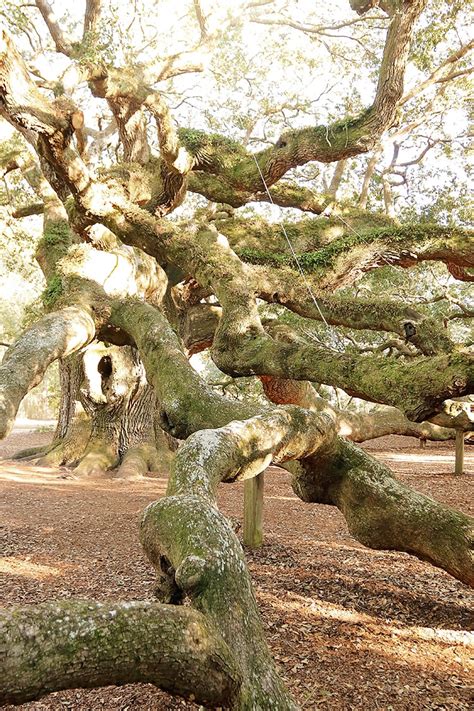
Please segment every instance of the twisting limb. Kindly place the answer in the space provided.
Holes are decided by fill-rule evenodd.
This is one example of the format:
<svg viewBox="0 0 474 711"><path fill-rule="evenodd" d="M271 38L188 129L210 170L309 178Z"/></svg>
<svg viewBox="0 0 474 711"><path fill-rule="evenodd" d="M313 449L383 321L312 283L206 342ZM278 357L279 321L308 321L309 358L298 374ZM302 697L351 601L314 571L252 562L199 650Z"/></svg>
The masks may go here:
<svg viewBox="0 0 474 711"><path fill-rule="evenodd" d="M145 510L141 530L141 540L147 554L159 573L167 566L171 565L178 591L190 597L194 607L203 612L228 642L240 663L243 681L235 708L242 709L271 708L282 710L296 708L279 678L265 641L242 549L228 522L215 508L216 489L220 481L254 476L265 468L271 460L280 461L289 456L302 456L305 450L318 448L325 439L327 422L296 408L282 408L243 422L233 422L218 430L202 430L189 438L178 451L171 473L166 498L151 505Z"/></svg>
<svg viewBox="0 0 474 711"><path fill-rule="evenodd" d="M0 367L0 438L6 437L12 427L20 404L26 393L41 381L47 368L54 360L65 357L86 345L95 337L96 325L90 309L86 306L76 305L46 315L27 330L20 337L7 351Z"/></svg>
<svg viewBox="0 0 474 711"><path fill-rule="evenodd" d="M183 355L177 337L159 312L143 304L131 301L114 305L111 318L113 322L131 334L139 347L147 372L162 400L163 418L169 422L184 422L184 427L180 436L187 436L201 427L224 428L207 435L198 432L180 451L190 452L194 463L185 466L186 457L177 459L169 492L173 496L183 493L187 486L192 495L211 497L218 481L235 477L255 476L271 460L284 461L292 450L291 458L304 457L298 466L303 465L308 486L321 491L320 482L324 481L328 491L337 484L346 470L354 470L354 478L361 467L373 474L363 477L365 483L376 488L378 504L372 508L370 498L358 500L347 497L329 499L329 494L320 494L320 498L307 499L305 494L301 493L302 498L345 507L342 513L350 519L353 534L367 546L384 547L377 539L377 513L379 509L385 526L396 502L392 493L396 484L389 470L361 452L363 459L357 458L358 448L346 449L344 442L337 444L335 421L330 412L315 415L312 421L310 410L297 408L286 410L284 416L263 410L247 423L225 426L232 420L252 417L257 409L241 403L233 403L210 392ZM406 534L393 537L400 549L429 560L465 582L473 583L472 550L468 532L472 523L469 518L403 487L403 493L408 509ZM417 539L417 512L420 506L437 520L446 522L446 531L441 529L428 550L428 536ZM371 511L371 524L375 532L372 540L367 532L355 526L358 508L363 504ZM232 433L246 432L254 432L252 446L245 449L246 457L239 459L241 448L232 438ZM285 436L278 421L279 417L290 418ZM277 418L269 431L255 423L273 422L272 417ZM209 454L221 444L224 460L217 454ZM340 452L348 461L340 472ZM305 457L304 452L314 448L318 455ZM391 547L388 533L383 544ZM449 546L454 545L455 553L449 554ZM277 440L271 445L273 431ZM224 444L234 442L235 449ZM303 404L306 409L310 403L307 399ZM395 520L402 514L396 511Z"/></svg>
<svg viewBox="0 0 474 711"><path fill-rule="evenodd" d="M222 316L213 342L212 355L219 368L232 376L253 375L266 375L333 384L364 399L390 404L403 410L409 419L416 421L426 419L435 413L441 401L455 394L460 396L470 391L474 376L471 358L466 354L458 353L442 355L407 363L381 356L358 356L336 353L322 346L280 343L276 344L266 333L260 319L249 272L215 229L203 228L194 236L192 252L188 251L188 264L203 286L211 285L222 307ZM441 370L437 383L439 387L438 394L434 394L432 372L433 365Z"/></svg>
<svg viewBox="0 0 474 711"><path fill-rule="evenodd" d="M53 691L81 687L85 688L141 682L153 684L171 693L195 698L198 703L223 706L231 702L239 686L240 677L231 651L203 614L192 609L145 601L106 603L70 600L0 610L0 702L20 704L39 698Z"/></svg>
<svg viewBox="0 0 474 711"><path fill-rule="evenodd" d="M305 501L336 505L345 517L351 534L365 545L372 548L404 551L443 569L466 584L474 586L474 522L472 518L441 504L413 490L396 480L388 468L351 443L337 438L327 450L305 460L287 465L293 476L293 487L298 496Z"/></svg>
<svg viewBox="0 0 474 711"><path fill-rule="evenodd" d="M409 421L399 409L387 406L383 406L370 413L359 413L341 410L332 405L326 400L318 395L313 385L306 381L297 381L266 376L260 377L266 396L275 404L292 404L321 413L326 413L333 421L338 434L354 442L362 442L387 435L393 434L417 437L426 440L442 441L454 439L456 429L440 426L427 421L419 423ZM474 424L465 423L471 429Z"/></svg>
<svg viewBox="0 0 474 711"><path fill-rule="evenodd" d="M142 521L141 541L160 577L168 577L167 595L176 601L186 594L211 627L219 633L233 652L227 666L238 670L231 675L233 693L229 706L240 710L271 706L282 711L295 708L279 678L264 640L252 590L241 548L227 520L215 509L215 493L218 482L255 476L271 462L299 459L293 466L295 490L303 500L335 504L342 510L354 535L366 545L404 550L438 565L465 582L473 583L471 522L469 518L436 503L399 485L387 470L362 452L335 437L334 426L330 416L295 407L276 408L238 422L250 408L211 395L182 353L178 339L162 315L154 308L135 300L112 305L111 322L128 331L139 347L150 379L162 401L162 420L184 422L188 432L199 429L179 450L172 470L167 497L147 508ZM212 431L201 430L205 419L212 422ZM124 679L117 674L113 681L129 680L127 666ZM42 687L52 688L42 680Z"/></svg>

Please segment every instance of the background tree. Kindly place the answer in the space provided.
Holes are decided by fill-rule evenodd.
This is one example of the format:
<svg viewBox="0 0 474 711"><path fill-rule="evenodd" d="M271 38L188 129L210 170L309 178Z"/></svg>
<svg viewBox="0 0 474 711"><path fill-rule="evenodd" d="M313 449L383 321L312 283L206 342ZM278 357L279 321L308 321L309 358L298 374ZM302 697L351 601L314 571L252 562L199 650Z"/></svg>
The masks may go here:
<svg viewBox="0 0 474 711"><path fill-rule="evenodd" d="M465 4L401 0L334 4L330 17L311 3L255 2L201 4L195 0L177 18L168 2L161 3L150 24L148 3L138 4L131 16L121 4L87 0L83 17L58 18L47 1L37 0L34 6L7 3L8 32L0 40L0 113L19 132L3 165L7 177L17 173L32 199L11 207L15 216L43 214L43 234L35 254L47 279L43 315L7 350L0 368L0 432L8 433L25 393L41 380L50 362L62 360L62 406L50 462L77 461L79 474L98 473L121 462L127 476L154 467L163 432L182 441L171 467L167 497L147 507L141 526L142 545L159 575L161 602L112 605L71 601L2 612L5 628L3 700L21 702L60 688L144 680L207 704L243 708L293 708L266 646L242 550L227 520L215 508L218 483L256 477L272 460L291 471L293 489L304 501L337 505L355 537L369 547L403 550L441 567L469 585L474 582L472 519L399 484L389 470L337 433L351 434L354 439L400 431L426 436L449 436L438 427L472 429L469 397L474 381L466 322L472 311L463 290L473 278L472 232L465 226L464 189L444 183L439 202L430 199L440 167L461 177L466 120L461 98L469 68ZM233 378L259 376L268 399L225 397L193 370L188 357L207 348L220 371ZM318 396L314 382L390 408L364 422L337 411ZM75 402L89 415L80 436L81 423ZM274 222L279 207L289 210L284 221ZM418 270L414 281L406 277L408 266ZM176 606L187 596L192 607ZM408 65L411 84L403 86Z"/></svg>

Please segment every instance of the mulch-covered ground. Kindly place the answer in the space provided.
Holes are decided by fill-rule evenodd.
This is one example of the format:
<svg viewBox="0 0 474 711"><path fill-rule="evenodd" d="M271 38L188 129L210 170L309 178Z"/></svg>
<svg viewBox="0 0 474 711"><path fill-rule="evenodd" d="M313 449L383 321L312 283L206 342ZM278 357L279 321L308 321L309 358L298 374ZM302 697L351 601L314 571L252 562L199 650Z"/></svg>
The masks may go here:
<svg viewBox="0 0 474 711"><path fill-rule="evenodd" d="M247 553L268 640L289 687L304 709L385 709L474 709L474 593L445 573L404 554L366 550L349 536L341 514L332 507L304 504L294 496L285 472L271 467L265 478L265 545L260 550ZM150 478L138 483L86 482L62 478L58 471L0 461L1 516L0 604L33 603L54 598L87 597L101 600L151 598L155 577L139 546L137 521L146 504L165 493L165 477ZM390 436L366 445L373 454L387 463L406 484L473 515L474 511L474 447L466 447L466 475L453 477L453 445L430 444L422 451L414 439ZM18 707L35 711L64 709L95 710L198 709L190 702L174 699L146 684L84 691L75 690L53 694L37 702ZM243 493L241 484L221 486L220 507L235 519L242 518ZM7 457L18 449L48 441L50 433L15 433L1 445L0 456Z"/></svg>

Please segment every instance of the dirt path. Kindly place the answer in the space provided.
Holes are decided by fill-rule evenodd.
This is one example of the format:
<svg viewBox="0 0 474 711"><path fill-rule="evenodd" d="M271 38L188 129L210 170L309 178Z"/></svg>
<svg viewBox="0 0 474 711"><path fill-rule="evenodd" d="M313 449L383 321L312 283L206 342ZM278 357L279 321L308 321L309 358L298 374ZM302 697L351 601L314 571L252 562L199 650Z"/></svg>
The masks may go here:
<svg viewBox="0 0 474 711"><path fill-rule="evenodd" d="M266 474L265 501L265 546L247 555L270 645L290 688L304 709L385 709L473 709L474 594L446 574L407 555L366 550L352 539L339 512L332 507L303 504L294 496L285 473L272 467ZM101 600L144 598L152 596L154 584L153 572L143 557L138 540L138 517L146 504L165 493L166 481L164 475L138 483L88 482L60 478L59 471L0 461L1 517L0 604L31 603L54 598L89 597ZM389 437L370 444L371 452L391 466L401 480L466 512L474 514L474 448L467 448L467 474L453 478L453 446L429 444L423 451L413 439ZM198 709L189 702L174 699L146 684L90 690L61 692L18 708L34 710L147 710ZM0 457L10 456L17 449L47 442L52 434L19 432L1 444ZM221 486L220 506L224 513L242 519L242 484Z"/></svg>

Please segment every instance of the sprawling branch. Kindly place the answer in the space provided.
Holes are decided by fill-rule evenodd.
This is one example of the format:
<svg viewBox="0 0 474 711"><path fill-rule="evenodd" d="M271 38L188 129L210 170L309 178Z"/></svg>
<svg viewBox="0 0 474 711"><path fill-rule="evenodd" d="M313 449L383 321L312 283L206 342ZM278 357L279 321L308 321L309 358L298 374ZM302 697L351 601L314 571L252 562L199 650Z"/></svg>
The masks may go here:
<svg viewBox="0 0 474 711"><path fill-rule="evenodd" d="M210 421L222 431L198 432L180 450L170 482L169 492L173 497L156 505L159 517L165 520L159 524L160 538L165 534L167 556L173 556L178 585L180 577L178 569L187 554L203 559L203 541L210 535L204 531L221 530L217 515L212 513L212 526L205 523L189 541L176 534L177 520L188 520L191 511L212 500L218 481L254 476L272 460L281 462L290 457L302 457L314 447L317 470L311 456L302 460L304 471L309 461L308 486L319 492L309 499L302 484L298 493L306 500L337 504L348 518L355 522L361 506L370 508L374 533L371 539L366 529L354 527L354 535L376 547L381 545L377 538L377 509L373 509L367 492L366 504L355 497L346 497L340 486L353 486L362 479L368 492L373 491L379 500L382 514L393 506L392 493L397 486L410 504L409 525L397 538L397 545L448 570L471 584L474 580L472 542L469 519L418 494L411 499L408 489L397 484L387 469L361 452L361 458L351 446L336 439L333 419L329 413L315 414L312 421L309 410L285 408L280 414L265 411L245 423L233 423L226 427L229 420L243 417L246 409L249 417L250 406L239 403L232 403L209 392L182 354L177 337L157 311L139 303L129 302L114 309L112 319L119 326L132 334L143 356L149 378L163 397L163 408L169 421L186 422L187 433ZM429 539L433 534L427 520L427 533L417 542L419 519L433 512L435 522L445 520L447 526L442 535L452 536L452 551L448 546L441 551ZM206 577L207 565L195 560L186 576L193 594L207 596L200 583L211 579ZM340 473L338 467L338 451L346 462ZM156 566L162 552L151 556ZM218 553L211 555L210 560L221 559ZM149 544L145 533L145 549ZM209 549L216 550L216 542ZM155 518L150 510L150 520ZM392 546L384 539L384 545ZM449 520L454 527L448 528Z"/></svg>
<svg viewBox="0 0 474 711"><path fill-rule="evenodd" d="M443 261L452 272L472 270L474 265L472 247L472 230L460 228L447 228L440 225L426 224L388 225L383 227L351 229L337 228L337 218L333 218L326 231L329 235L334 224L341 235L313 251L304 251L297 254L298 260L304 270L315 274L320 288L333 289L351 284L364 273L383 266L390 265L408 268L424 261ZM238 253L248 262L273 266L294 264L294 260L289 250L279 251L239 248ZM324 225L314 224L314 234L312 235L313 224L309 221L292 227L292 238L297 240L299 232L301 238L318 243L324 240ZM232 233L234 228L219 224L220 231ZM275 233L275 227L269 226L268 234ZM262 234L265 235L265 226L262 224Z"/></svg>
<svg viewBox="0 0 474 711"><path fill-rule="evenodd" d="M318 395L312 384L306 381L298 381L262 376L261 379L266 396L276 404L293 404L317 412L324 413L330 416L334 423L338 434L354 442L362 442L384 436L393 434L417 437L424 440L444 441L455 437L455 430L428 422L417 423L409 421L401 411L396 408L386 406L377 408L374 412L366 413L343 411L333 406L326 400Z"/></svg>
<svg viewBox="0 0 474 711"><path fill-rule="evenodd" d="M88 344L95 337L96 325L90 306L77 304L45 316L28 329L7 351L0 366L0 438L6 436L13 425L20 403L27 392L41 381L48 366L56 359L62 358Z"/></svg>
<svg viewBox="0 0 474 711"><path fill-rule="evenodd" d="M441 352L453 352L454 345L447 335L443 323L401 303L383 299L366 299L342 298L335 296L319 296L312 298L304 284L295 283L291 277L278 279L278 275L269 275L258 270L255 276L256 290L258 297L270 302L283 304L295 314L330 325L341 326L356 330L386 331L399 334L400 339L390 339L379 346L363 349L358 352L382 352L394 348L411 358L421 353L432 355ZM211 345L222 312L218 306L210 304L186 305L183 316L183 337L190 352L197 352ZM280 318L263 319L263 327L273 336L281 324L284 329L290 327L301 334L307 333L310 341L311 334L308 330L309 322L286 313Z"/></svg>
<svg viewBox="0 0 474 711"><path fill-rule="evenodd" d="M215 175L200 171L196 171L189 174L188 190L203 196L212 202L224 203L236 208L252 202L270 202L281 207L293 207L305 212L316 214L321 214L331 201L330 196L316 195L312 191L289 181L281 181L269 188L269 195L262 184L253 190L236 186L233 181L227 181L224 176Z"/></svg>
<svg viewBox="0 0 474 711"><path fill-rule="evenodd" d="M240 678L230 650L203 615L193 609L145 601L106 603L91 601L61 601L0 611L1 642L0 683L0 702L20 704L62 689L142 682L151 683L173 694L195 698L198 703L215 706L228 705L239 687Z"/></svg>
<svg viewBox="0 0 474 711"><path fill-rule="evenodd" d="M395 117L398 103L403 94L403 78L414 24L425 6L425 0L400 2L393 16L388 30L375 98L371 107L357 117L344 119L332 125L300 129L284 133L275 146L250 157L241 147L239 151L229 144L224 158L222 154L225 147L219 141L219 156L208 135L193 131L189 132L188 150L194 150L196 157L195 169L219 176L235 189L250 193L262 191L263 187L260 170L267 185L272 186L290 169L310 161L333 162L366 152L373 148L381 134L390 127Z"/></svg>
<svg viewBox="0 0 474 711"><path fill-rule="evenodd" d="M395 479L387 467L371 458L368 454L347 441L336 439L330 448L318 455L288 466L293 474L293 487L298 496L306 501L336 505L346 518L350 532L360 541L371 548L403 550L444 569L470 585L474 585L474 527L472 519L445 506L441 506L428 497L413 491ZM440 535L445 543L439 547Z"/></svg>
<svg viewBox="0 0 474 711"><path fill-rule="evenodd" d="M214 357L222 369L232 375L258 374L331 383L363 398L402 407L410 420L425 419L434 413L444 398L466 394L471 386L472 374L468 357L462 354L441 356L429 366L423 360L408 364L371 356L357 359L347 355L334 356L330 350L296 344L275 344L262 327L255 302L255 287L249 279L250 273L215 230L202 230L196 234L168 226L163 226L146 212L136 207L116 185L109 186L95 183L86 167L72 151L63 145L67 140L62 133L58 142L54 108L44 101L40 131L50 161L67 181L79 207L109 227L125 242L144 249L161 261L170 262L193 274L204 287L211 287L223 307L223 314L213 348ZM379 252L388 260L391 253L384 245L387 240L402 242L403 248L390 259L404 264L427 258L472 264L472 253L466 234L453 230L449 242L441 239L437 229L434 238L429 229L400 228L398 233L391 229L353 235L332 242L317 253L324 263L344 264L343 256L348 247L369 245L369 257L356 265L359 271L380 260ZM12 86L4 95L4 101L11 117L21 126L21 113L19 118L15 112L16 103L11 101ZM427 369L434 366L441 370L437 391L431 393L432 380ZM199 160L207 161L209 156L205 152ZM407 239L414 249L407 250ZM345 266L344 273L355 271ZM420 241L423 246L415 252ZM386 386L397 381L397 386Z"/></svg>

